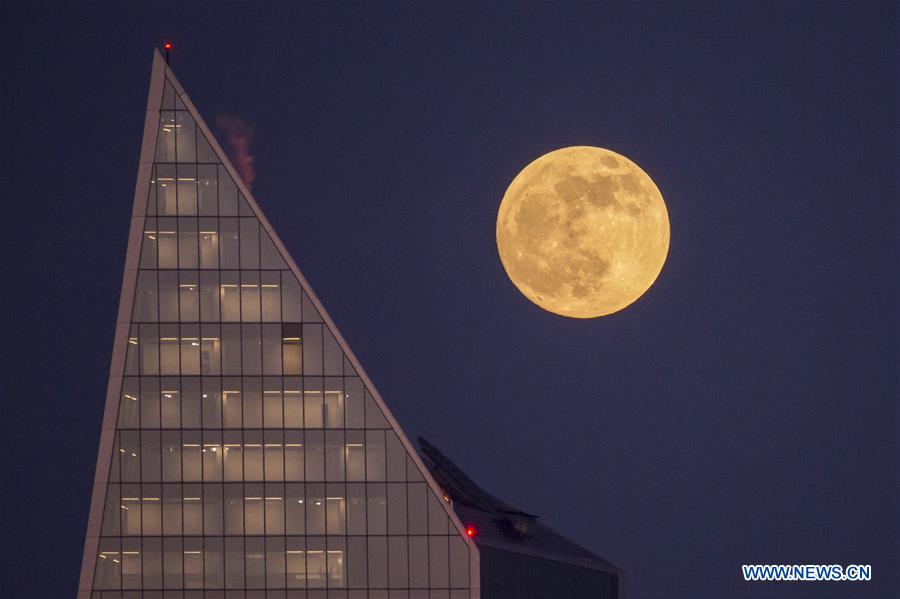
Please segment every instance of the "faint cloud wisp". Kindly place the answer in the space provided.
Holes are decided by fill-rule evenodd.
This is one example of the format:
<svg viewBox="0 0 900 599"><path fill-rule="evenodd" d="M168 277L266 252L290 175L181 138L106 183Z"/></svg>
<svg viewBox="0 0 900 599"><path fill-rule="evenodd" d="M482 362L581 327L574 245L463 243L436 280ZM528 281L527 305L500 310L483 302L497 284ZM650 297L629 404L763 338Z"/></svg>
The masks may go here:
<svg viewBox="0 0 900 599"><path fill-rule="evenodd" d="M254 158L250 151L254 136L254 129L242 119L236 116L225 114L218 117L216 124L226 133L228 154L236 169L246 185L251 191L256 175L254 165Z"/></svg>

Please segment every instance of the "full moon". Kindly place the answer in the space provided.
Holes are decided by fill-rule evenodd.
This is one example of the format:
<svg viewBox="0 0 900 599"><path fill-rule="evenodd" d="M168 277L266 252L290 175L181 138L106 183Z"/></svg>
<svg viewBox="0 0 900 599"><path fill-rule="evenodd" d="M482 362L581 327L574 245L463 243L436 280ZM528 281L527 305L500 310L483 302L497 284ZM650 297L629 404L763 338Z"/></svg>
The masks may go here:
<svg viewBox="0 0 900 599"><path fill-rule="evenodd" d="M525 167L509 185L499 209L496 231L500 259L511 281L528 299L547 311L570 318L594 318L620 311L640 298L656 280L668 254L670 231L667 209L660 192L649 176L628 158L609 150L590 146L576 146L561 149L545 154Z"/></svg>

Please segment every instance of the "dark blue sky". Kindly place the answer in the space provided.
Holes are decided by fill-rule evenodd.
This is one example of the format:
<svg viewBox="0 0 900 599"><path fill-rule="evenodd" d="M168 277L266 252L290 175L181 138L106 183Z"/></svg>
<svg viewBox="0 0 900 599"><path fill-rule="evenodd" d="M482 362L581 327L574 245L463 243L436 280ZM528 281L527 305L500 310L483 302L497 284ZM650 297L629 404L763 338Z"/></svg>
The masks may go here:
<svg viewBox="0 0 900 599"><path fill-rule="evenodd" d="M175 41L174 69L208 122L225 112L240 116L255 128L255 196L407 432L426 436L488 488L626 569L629 597L900 597L898 353L898 7L897 3L322 5L62 6L7 3L2 8L3 285L2 402L3 597L70 597L76 587L100 426L153 45ZM564 320L534 307L509 283L497 256L494 233L496 210L508 183L524 165L545 152L568 145L597 145L628 155L654 178L668 204L672 241L667 263L648 295L621 313L591 321ZM872 563L871 583L744 584L741 563Z"/></svg>

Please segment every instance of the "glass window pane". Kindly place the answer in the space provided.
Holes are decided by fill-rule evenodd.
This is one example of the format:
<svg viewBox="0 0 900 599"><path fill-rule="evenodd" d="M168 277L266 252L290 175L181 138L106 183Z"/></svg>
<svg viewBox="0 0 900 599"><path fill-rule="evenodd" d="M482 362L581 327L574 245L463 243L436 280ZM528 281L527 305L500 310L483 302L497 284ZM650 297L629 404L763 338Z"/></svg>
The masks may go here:
<svg viewBox="0 0 900 599"><path fill-rule="evenodd" d="M459 535L450 537L449 541L450 563L450 586L453 588L468 588L469 584L469 550L467 544Z"/></svg>
<svg viewBox="0 0 900 599"><path fill-rule="evenodd" d="M147 218L145 222L141 248L140 268L157 268L158 259L158 241L157 220L154 218Z"/></svg>
<svg viewBox="0 0 900 599"><path fill-rule="evenodd" d="M203 530L202 507L202 486L198 484L187 484L183 486L183 517L184 533L196 535L202 534Z"/></svg>
<svg viewBox="0 0 900 599"><path fill-rule="evenodd" d="M240 218L240 268L245 269L260 269L259 250L259 222L254 218Z"/></svg>
<svg viewBox="0 0 900 599"><path fill-rule="evenodd" d="M177 186L176 169L175 165L168 165L160 164L156 166L156 205L157 213L161 215L177 215Z"/></svg>
<svg viewBox="0 0 900 599"><path fill-rule="evenodd" d="M135 300L134 317L135 321L153 322L158 320L157 276L156 271L139 271L137 281L137 286Z"/></svg>
<svg viewBox="0 0 900 599"><path fill-rule="evenodd" d="M181 428L181 402L179 386L179 379L175 378L163 378L160 382L161 389L159 393L160 401L159 399L161 413L160 422L162 428Z"/></svg>
<svg viewBox="0 0 900 599"><path fill-rule="evenodd" d="M165 374L178 375L180 366L179 349L179 329L178 325L161 325L159 329L160 334L159 343L160 367L160 373Z"/></svg>
<svg viewBox="0 0 900 599"><path fill-rule="evenodd" d="M327 562L327 574L328 578L327 583L329 589L341 588L345 587L347 582L346 561L346 540L342 538L328 537L327 542L326 560ZM346 595L341 595L341 597L346 597Z"/></svg>
<svg viewBox="0 0 900 599"><path fill-rule="evenodd" d="M200 333L199 326L195 324L190 325L186 324L181 326L181 338L180 342L181 364L181 375L200 375Z"/></svg>
<svg viewBox="0 0 900 599"><path fill-rule="evenodd" d="M240 325L234 324L223 324L221 328L222 332L221 346L222 360L222 370L223 374L241 374L241 346Z"/></svg>
<svg viewBox="0 0 900 599"><path fill-rule="evenodd" d="M328 535L345 534L346 526L346 505L344 484L332 483L326 486L326 496L325 500L326 512L326 530Z"/></svg>
<svg viewBox="0 0 900 599"><path fill-rule="evenodd" d="M201 355L201 373L207 375L216 375L221 373L221 349L220 330L218 325L203 324L201 328L201 343L200 347Z"/></svg>
<svg viewBox="0 0 900 599"><path fill-rule="evenodd" d="M219 201L219 214L222 216L237 216L238 212L238 193L237 188L234 182L223 165L218 165Z"/></svg>
<svg viewBox="0 0 900 599"><path fill-rule="evenodd" d="M306 480L311 481L320 481L324 480L324 435L322 430L310 430L306 432L305 458L306 462Z"/></svg>
<svg viewBox="0 0 900 599"><path fill-rule="evenodd" d="M105 504L101 534L107 536L118 536L121 532L121 523L124 513L128 511L125 506L125 502L121 501L120 486L115 484L109 484L107 490L107 495Z"/></svg>
<svg viewBox="0 0 900 599"><path fill-rule="evenodd" d="M122 543L122 581L124 589L141 589L141 539L137 538L123 538Z"/></svg>
<svg viewBox="0 0 900 599"><path fill-rule="evenodd" d="M408 587L408 578L407 537L388 537L388 544L389 586L393 588L404 588Z"/></svg>
<svg viewBox="0 0 900 599"><path fill-rule="evenodd" d="M284 410L285 428L302 428L303 424L302 407L300 387L300 382L298 378L292 377L283 377L284 391Z"/></svg>
<svg viewBox="0 0 900 599"><path fill-rule="evenodd" d="M385 481L385 441L384 432L379 430L370 430L366 432L366 454L367 476L367 481Z"/></svg>
<svg viewBox="0 0 900 599"><path fill-rule="evenodd" d="M263 374L280 375L282 372L282 325L278 324L262 324L262 330Z"/></svg>
<svg viewBox="0 0 900 599"><path fill-rule="evenodd" d="M371 536L367 538L368 544L369 588L386 588L388 584L387 576L388 570L387 541L385 536Z"/></svg>
<svg viewBox="0 0 900 599"><path fill-rule="evenodd" d="M244 322L260 322L260 316L259 273L255 272L241 272L241 320Z"/></svg>
<svg viewBox="0 0 900 599"><path fill-rule="evenodd" d="M261 343L261 329L259 324L241 324L242 340L242 373L246 375L258 375L262 373L261 366L261 357L262 352Z"/></svg>
<svg viewBox="0 0 900 599"><path fill-rule="evenodd" d="M217 482L222 480L223 462L222 433L218 431L205 431L203 434L202 461L203 471L203 480L209 482ZM212 534L208 532L205 534Z"/></svg>
<svg viewBox="0 0 900 599"><path fill-rule="evenodd" d="M157 138L155 161L160 162L175 162L175 148L176 144L175 139L175 133L176 123L174 111L161 111L159 128Z"/></svg>
<svg viewBox="0 0 900 599"><path fill-rule="evenodd" d="M282 287L282 318L284 322L301 322L301 298L302 294L300 285L291 273L287 272L283 272L281 277Z"/></svg>
<svg viewBox="0 0 900 599"><path fill-rule="evenodd" d="M268 537L266 540L266 584L268 588L279 589L285 588L285 538Z"/></svg>
<svg viewBox="0 0 900 599"><path fill-rule="evenodd" d="M248 588L265 588L265 570L264 547L265 539L249 537L245 539L245 568L246 584Z"/></svg>
<svg viewBox="0 0 900 599"><path fill-rule="evenodd" d="M243 379L243 390L242 394L243 410L243 428L261 428L263 423L262 416L262 383L260 378L254 377L247 377Z"/></svg>
<svg viewBox="0 0 900 599"><path fill-rule="evenodd" d="M157 242L158 248L158 260L159 268L178 268L177 229L177 222L175 218L160 218L158 221Z"/></svg>
<svg viewBox="0 0 900 599"><path fill-rule="evenodd" d="M141 494L141 509L142 531L142 536L157 536L161 534L162 530L161 497L161 488L159 484L143 484Z"/></svg>
<svg viewBox="0 0 900 599"><path fill-rule="evenodd" d="M348 481L365 481L365 452L364 448L365 436L364 431L347 430L346 435L346 475Z"/></svg>
<svg viewBox="0 0 900 599"><path fill-rule="evenodd" d="M259 484L246 484L244 490L245 494L244 499L244 507L245 529L247 535L260 535L264 534L264 502L263 485Z"/></svg>
<svg viewBox="0 0 900 599"><path fill-rule="evenodd" d="M353 535L367 534L366 517L366 491L365 484L361 483L351 483L346 485L347 507L347 526L348 534Z"/></svg>
<svg viewBox="0 0 900 599"><path fill-rule="evenodd" d="M388 481L406 481L406 451L396 433L391 430L386 430L386 436L387 446L386 450L387 454L387 468L386 475Z"/></svg>
<svg viewBox="0 0 900 599"><path fill-rule="evenodd" d="M240 267L240 248L237 218L219 218L219 225L220 263L221 268L228 269L236 269Z"/></svg>
<svg viewBox="0 0 900 599"><path fill-rule="evenodd" d="M140 404L140 395L139 380L135 377L125 377L123 381L118 418L118 428L139 428Z"/></svg>
<svg viewBox="0 0 900 599"><path fill-rule="evenodd" d="M283 408L282 401L281 378L268 377L264 380L263 403L263 426L266 428L282 428L283 424ZM264 331L264 341L265 339L265 329Z"/></svg>
<svg viewBox="0 0 900 599"><path fill-rule="evenodd" d="M323 394L324 402L324 424L326 428L344 428L344 410L343 379L338 377L330 377L324 379L324 390Z"/></svg>
<svg viewBox="0 0 900 599"><path fill-rule="evenodd" d="M159 404L159 380L155 377L145 377L141 379L141 399L140 403L141 411L141 427L146 428L159 428L160 409Z"/></svg>
<svg viewBox="0 0 900 599"><path fill-rule="evenodd" d="M302 294L302 313L304 322L323 322L311 299L305 291Z"/></svg>
<svg viewBox="0 0 900 599"><path fill-rule="evenodd" d="M223 588L224 583L224 568L223 539L220 537L208 537L204 539L204 569L205 587L209 589Z"/></svg>
<svg viewBox="0 0 900 599"><path fill-rule="evenodd" d="M347 540L347 557L348 583L348 588L365 588L367 585L367 542L365 537L349 537Z"/></svg>
<svg viewBox="0 0 900 599"><path fill-rule="evenodd" d="M222 412L221 385L218 378L212 378L206 377L202 379L202 391L201 396L203 425L208 428L218 428L222 427Z"/></svg>
<svg viewBox="0 0 900 599"><path fill-rule="evenodd" d="M179 292L178 272L174 271L159 271L159 320L166 322L177 322L179 318L178 296Z"/></svg>
<svg viewBox="0 0 900 599"><path fill-rule="evenodd" d="M243 538L227 537L224 540L225 564L225 587L231 589L242 589L244 586L244 545Z"/></svg>
<svg viewBox="0 0 900 599"><path fill-rule="evenodd" d="M197 268L199 264L198 219L193 217L184 217L178 219L178 237L179 241L178 254L178 260L179 268Z"/></svg>
<svg viewBox="0 0 900 599"><path fill-rule="evenodd" d="M281 322L280 295L279 273L275 272L261 272L261 279L260 287L261 297L262 319L265 322Z"/></svg>
<svg viewBox="0 0 900 599"><path fill-rule="evenodd" d="M391 483L387 485L387 503L388 513L387 517L388 527L388 534L406 535L407 531L407 506L406 485L402 483Z"/></svg>
<svg viewBox="0 0 900 599"><path fill-rule="evenodd" d="M326 585L326 552L325 539L321 537L308 537L307 542L307 584L309 588L324 588Z"/></svg>
<svg viewBox="0 0 900 599"><path fill-rule="evenodd" d="M445 588L449 586L449 576L448 569L449 565L448 546L448 537L444 536L430 536L429 541L429 578L431 587Z"/></svg>
<svg viewBox="0 0 900 599"><path fill-rule="evenodd" d="M281 431L264 431L264 438L265 481L279 481L284 480L284 457L283 434Z"/></svg>
<svg viewBox="0 0 900 599"><path fill-rule="evenodd" d="M200 312L201 320L205 322L216 322L220 320L219 309L219 272L200 271Z"/></svg>
<svg viewBox="0 0 900 599"><path fill-rule="evenodd" d="M197 215L197 175L196 166L192 165L178 165L177 170L177 181L178 211L179 215Z"/></svg>
<svg viewBox="0 0 900 599"><path fill-rule="evenodd" d="M163 539L163 559L164 587L168 589L179 589L183 587L183 558L182 539L178 537Z"/></svg>
<svg viewBox="0 0 900 599"><path fill-rule="evenodd" d="M185 538L183 541L183 553L184 587L190 589L198 589L203 587L203 538Z"/></svg>
<svg viewBox="0 0 900 599"><path fill-rule="evenodd" d="M199 321L199 292L198 273L195 271L179 271L179 286L180 320L183 322L195 322Z"/></svg>
<svg viewBox="0 0 900 599"><path fill-rule="evenodd" d="M303 373L309 375L321 375L323 371L322 340L322 326L317 324L304 324L302 337L303 347L302 355L303 361Z"/></svg>
<svg viewBox="0 0 900 599"><path fill-rule="evenodd" d="M140 339L139 337L140 374L145 375L155 375L159 373L159 354L158 350L159 340L159 329L157 325L141 324L139 328ZM129 343L132 344L133 339L129 339Z"/></svg>
<svg viewBox="0 0 900 599"><path fill-rule="evenodd" d="M218 268L219 264L219 247L218 222L216 218L200 218L198 223L199 231L199 254L200 268L205 269L211 269Z"/></svg>
<svg viewBox="0 0 900 599"><path fill-rule="evenodd" d="M140 482L140 431L121 431L119 434L119 443L121 478L123 482Z"/></svg>
<svg viewBox="0 0 900 599"><path fill-rule="evenodd" d="M217 197L218 191L216 165L202 165L197 166L198 180L198 211L200 215L207 215L214 216L218 214Z"/></svg>
<svg viewBox="0 0 900 599"><path fill-rule="evenodd" d="M196 162L196 130L195 123L187 111L176 111L176 156L178 162Z"/></svg>
<svg viewBox="0 0 900 599"><path fill-rule="evenodd" d="M285 269L287 268L285 263L268 234L263 230L261 230L260 237L261 267L264 269Z"/></svg>
<svg viewBox="0 0 900 599"><path fill-rule="evenodd" d="M244 531L244 494L243 485L239 483L237 484L224 484L224 531L226 535L243 535Z"/></svg>
<svg viewBox="0 0 900 599"><path fill-rule="evenodd" d="M271 535L280 535L285 533L284 485L279 484L272 484L270 483L265 485L265 520L266 534Z"/></svg>
<svg viewBox="0 0 900 599"><path fill-rule="evenodd" d="M161 470L160 431L144 430L141 434L141 479L144 481L159 481L161 476Z"/></svg>
<svg viewBox="0 0 900 599"><path fill-rule="evenodd" d="M139 485L121 485L121 522L122 534L128 536L139 536L141 533L141 510L142 506L141 495L141 489Z"/></svg>
<svg viewBox="0 0 900 599"><path fill-rule="evenodd" d="M305 479L304 470L304 449L302 437L303 433L299 431L285 431L285 479L289 481L302 481Z"/></svg>
<svg viewBox="0 0 900 599"><path fill-rule="evenodd" d="M344 379L345 415L347 428L364 428L365 424L364 399L363 386L361 380L356 377L348 377Z"/></svg>
<svg viewBox="0 0 900 599"><path fill-rule="evenodd" d="M323 350L324 374L329 375L341 375L343 372L343 353L333 335L325 326L323 334Z"/></svg>
<svg viewBox="0 0 900 599"><path fill-rule="evenodd" d="M239 322L241 318L240 299L239 271L223 271L221 274L221 298L222 320L228 322Z"/></svg>
<svg viewBox="0 0 900 599"><path fill-rule="evenodd" d="M290 483L285 485L285 528L287 534L292 534L301 535L305 534L306 510L305 502L306 498L304 484Z"/></svg>
<svg viewBox="0 0 900 599"><path fill-rule="evenodd" d="M245 480L252 481L262 481L264 472L263 467L263 455L262 436L261 431L244 431L244 444L243 448L244 456L244 474Z"/></svg>
<svg viewBox="0 0 900 599"><path fill-rule="evenodd" d="M183 498L181 484L164 484L162 487L162 517L163 535L169 536L182 534L182 504Z"/></svg>
<svg viewBox="0 0 900 599"><path fill-rule="evenodd" d="M302 341L300 324L281 324L281 349L283 373L296 375L302 373Z"/></svg>
<svg viewBox="0 0 900 599"><path fill-rule="evenodd" d="M182 458L183 476L185 481L198 482L202 480L202 439L199 431L184 431L182 434Z"/></svg>
<svg viewBox="0 0 900 599"><path fill-rule="evenodd" d="M238 431L223 431L223 459L224 479L227 481L243 481L243 451L242 434Z"/></svg>
<svg viewBox="0 0 900 599"><path fill-rule="evenodd" d="M408 497L408 510L409 534L426 534L428 531L427 495L428 491L425 483L408 483L407 487Z"/></svg>
<svg viewBox="0 0 900 599"><path fill-rule="evenodd" d="M428 587L428 565L429 559L427 537L423 536L412 536L408 538L409 573L410 585L411 588L424 588Z"/></svg>
<svg viewBox="0 0 900 599"><path fill-rule="evenodd" d="M368 531L371 534L386 534L387 530L386 487L384 483L369 483L367 486L367 509Z"/></svg>
<svg viewBox="0 0 900 599"><path fill-rule="evenodd" d="M365 398L366 428L376 428L385 429L390 428L381 409L377 404L367 389L365 391Z"/></svg>
<svg viewBox="0 0 900 599"><path fill-rule="evenodd" d="M297 537L288 537L286 540L285 552L286 562L286 587L297 589L306 587L306 562L305 539Z"/></svg>

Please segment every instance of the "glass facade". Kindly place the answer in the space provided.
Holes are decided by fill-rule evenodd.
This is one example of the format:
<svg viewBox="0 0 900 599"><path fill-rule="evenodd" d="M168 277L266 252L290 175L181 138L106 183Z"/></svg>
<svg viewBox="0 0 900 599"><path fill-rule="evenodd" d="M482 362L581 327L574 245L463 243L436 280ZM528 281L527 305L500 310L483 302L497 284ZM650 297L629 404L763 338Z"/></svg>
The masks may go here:
<svg viewBox="0 0 900 599"><path fill-rule="evenodd" d="M470 599L469 543L448 516L447 506L431 487L344 351L207 138L198 118L166 78L159 101L159 123L142 233L130 328L127 338L113 445L91 587L91 599Z"/></svg>

